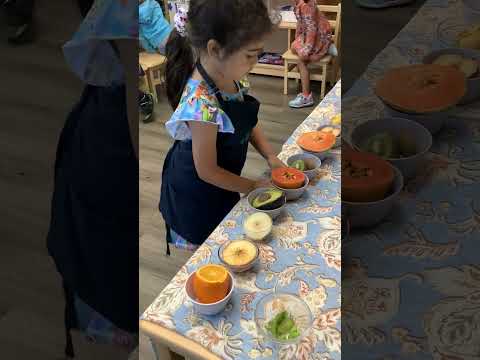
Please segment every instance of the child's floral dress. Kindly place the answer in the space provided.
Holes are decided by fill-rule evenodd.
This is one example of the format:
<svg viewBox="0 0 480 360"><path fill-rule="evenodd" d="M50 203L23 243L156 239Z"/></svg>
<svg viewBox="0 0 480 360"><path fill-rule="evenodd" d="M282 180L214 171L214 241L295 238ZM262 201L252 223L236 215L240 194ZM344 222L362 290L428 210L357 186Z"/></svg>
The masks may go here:
<svg viewBox="0 0 480 360"><path fill-rule="evenodd" d="M315 0L296 0L296 4L294 9L297 21L296 37L291 47L293 52L298 55L301 60L305 61L314 62L319 60L327 54L332 43L332 29L330 23L323 13L319 11Z"/></svg>

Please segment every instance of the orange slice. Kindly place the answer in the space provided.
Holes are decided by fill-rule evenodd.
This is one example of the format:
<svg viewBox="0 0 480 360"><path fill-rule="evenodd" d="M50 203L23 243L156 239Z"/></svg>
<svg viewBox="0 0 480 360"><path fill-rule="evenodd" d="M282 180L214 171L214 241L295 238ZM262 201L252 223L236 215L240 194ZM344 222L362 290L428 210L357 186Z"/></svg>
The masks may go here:
<svg viewBox="0 0 480 360"><path fill-rule="evenodd" d="M330 132L314 131L312 132L308 132L303 134L298 138L297 143L302 149L311 152L320 152L328 150L335 144L336 138L334 134Z"/></svg>
<svg viewBox="0 0 480 360"><path fill-rule="evenodd" d="M230 286L229 272L223 266L214 264L209 264L203 266L197 270L193 279L193 288L198 302L205 304L210 304L222 300L228 293Z"/></svg>

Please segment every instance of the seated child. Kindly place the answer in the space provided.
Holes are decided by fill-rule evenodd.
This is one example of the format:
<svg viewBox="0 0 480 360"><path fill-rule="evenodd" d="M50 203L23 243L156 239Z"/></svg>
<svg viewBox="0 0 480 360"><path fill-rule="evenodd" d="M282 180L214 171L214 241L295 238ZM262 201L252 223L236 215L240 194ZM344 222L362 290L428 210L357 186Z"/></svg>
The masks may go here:
<svg viewBox="0 0 480 360"><path fill-rule="evenodd" d="M172 30L172 27L163 15L162 8L156 0L139 0L139 33L140 43L144 50L148 52L158 52L164 55L165 51L165 45Z"/></svg>
<svg viewBox="0 0 480 360"><path fill-rule="evenodd" d="M296 0L294 12L297 19L296 37L291 47L293 52L299 57L298 67L300 73L302 88L302 93L298 94L296 98L289 102L289 106L295 108L301 108L314 105L314 101L310 88L310 78L307 66L308 62L315 62L319 60L327 54L337 56L337 51L333 43L332 34L332 29L328 20L317 8L316 0Z"/></svg>

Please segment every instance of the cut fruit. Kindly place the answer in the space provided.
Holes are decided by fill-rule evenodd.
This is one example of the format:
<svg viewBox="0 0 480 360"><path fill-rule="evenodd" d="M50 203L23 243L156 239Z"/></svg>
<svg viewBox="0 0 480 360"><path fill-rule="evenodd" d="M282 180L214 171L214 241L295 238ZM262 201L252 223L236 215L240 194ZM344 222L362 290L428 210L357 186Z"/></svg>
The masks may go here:
<svg viewBox="0 0 480 360"><path fill-rule="evenodd" d="M470 59L465 59L459 64L458 69L464 73L467 78L469 78L476 74L478 71L478 62L474 60Z"/></svg>
<svg viewBox="0 0 480 360"><path fill-rule="evenodd" d="M480 50L480 25L475 25L468 29L462 32L458 35L458 42L460 47L463 48L468 48L473 49Z"/></svg>
<svg viewBox="0 0 480 360"><path fill-rule="evenodd" d="M223 266L214 264L209 264L201 267L196 271L193 280L193 289L198 302L205 304L213 303L224 299L228 293L230 286L230 280L228 271Z"/></svg>
<svg viewBox="0 0 480 360"><path fill-rule="evenodd" d="M415 145L406 134L400 134L395 137L390 133L384 132L372 136L365 140L361 146L362 150L372 153L385 159L396 159L408 157L415 155L416 151L416 147Z"/></svg>
<svg viewBox="0 0 480 360"><path fill-rule="evenodd" d="M273 210L278 208L285 203L285 196L282 191L274 188L269 188L257 195L253 200L251 205L255 208L259 210Z"/></svg>
<svg viewBox="0 0 480 360"><path fill-rule="evenodd" d="M331 124L334 125L340 125L341 123L341 114L338 114L334 116L331 120Z"/></svg>
<svg viewBox="0 0 480 360"><path fill-rule="evenodd" d="M342 199L353 202L369 202L378 201L384 199L391 188L394 180L394 171L392 167L388 162L373 154L361 152L350 151L342 155Z"/></svg>
<svg viewBox="0 0 480 360"><path fill-rule="evenodd" d="M341 131L342 130L338 127L327 126L320 129L322 130L319 131L331 133L336 137L340 136Z"/></svg>
<svg viewBox="0 0 480 360"><path fill-rule="evenodd" d="M459 70L453 67L434 64L423 64L403 66L389 70L376 84L375 93L383 102L393 108L402 112L422 114L442 111L451 108L460 102L466 92L466 79L464 74Z"/></svg>
<svg viewBox="0 0 480 360"><path fill-rule="evenodd" d="M282 311L266 324L265 329L275 338L279 340L289 340L299 337L300 333L291 315L286 311Z"/></svg>
<svg viewBox="0 0 480 360"><path fill-rule="evenodd" d="M442 55L437 58L433 63L438 65L447 66L452 66L459 70L463 72L466 78L470 78L478 72L479 66L478 61L468 58L466 58L460 55L454 54L445 54L447 55Z"/></svg>
<svg viewBox="0 0 480 360"><path fill-rule="evenodd" d="M455 66L455 67L460 64L463 60L463 58L461 55L453 54L448 54L444 55L441 55L432 63L445 66Z"/></svg>
<svg viewBox="0 0 480 360"><path fill-rule="evenodd" d="M240 266L244 266L250 264L257 256L258 251L255 245L249 241L245 240L234 240L225 247L222 252L222 259L227 265L236 267Z"/></svg>
<svg viewBox="0 0 480 360"><path fill-rule="evenodd" d="M263 239L270 234L273 225L272 220L268 214L257 212L247 217L244 223L244 229L245 233L250 239L258 241Z"/></svg>
<svg viewBox="0 0 480 360"><path fill-rule="evenodd" d="M308 132L303 134L298 138L297 143L302 149L311 152L322 152L331 149L335 143L336 139L335 135L331 133L319 131L312 132Z"/></svg>
<svg viewBox="0 0 480 360"><path fill-rule="evenodd" d="M286 167L281 168L276 168L272 170L272 182L277 186L283 189L297 189L302 187L305 183L305 177L304 173L294 168Z"/></svg>
<svg viewBox="0 0 480 360"><path fill-rule="evenodd" d="M306 169L305 162L302 160L296 160L291 164L291 168L292 167L301 171L305 171Z"/></svg>

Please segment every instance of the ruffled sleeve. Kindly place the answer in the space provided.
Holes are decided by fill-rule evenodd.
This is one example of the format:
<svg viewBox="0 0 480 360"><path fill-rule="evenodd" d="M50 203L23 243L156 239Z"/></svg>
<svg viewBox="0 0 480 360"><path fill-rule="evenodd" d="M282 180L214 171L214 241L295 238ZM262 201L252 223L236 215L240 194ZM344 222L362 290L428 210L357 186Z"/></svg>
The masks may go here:
<svg viewBox="0 0 480 360"><path fill-rule="evenodd" d="M166 128L169 134L176 140L187 140L191 139L191 132L186 122L197 121L218 126L218 132L227 133L234 133L234 127L228 115L219 107L219 103L215 96L210 94L206 85L202 82L190 79L187 85L177 108L171 118L166 124Z"/></svg>
<svg viewBox="0 0 480 360"><path fill-rule="evenodd" d="M124 82L124 76L123 69L118 57L109 41L120 39L134 39L138 41L138 0L96 0L91 9L73 38L65 44L63 49L66 60L73 72L84 82L96 86L108 86Z"/></svg>

